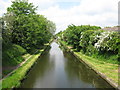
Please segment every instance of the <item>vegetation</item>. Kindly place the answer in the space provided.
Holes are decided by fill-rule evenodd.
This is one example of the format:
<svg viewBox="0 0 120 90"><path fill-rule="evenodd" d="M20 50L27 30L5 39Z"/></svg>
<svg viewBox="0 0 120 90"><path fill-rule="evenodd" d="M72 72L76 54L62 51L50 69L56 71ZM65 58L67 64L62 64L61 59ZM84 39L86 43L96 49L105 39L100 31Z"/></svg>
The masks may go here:
<svg viewBox="0 0 120 90"><path fill-rule="evenodd" d="M56 27L54 23L43 16L36 13L37 7L35 7L32 3L28 3L28 1L26 0L15 0L13 1L11 6L7 8L7 13L6 13L1 17L0 18L0 30L2 33L2 39L1 37L2 43L2 63L3 69L6 68L10 68L9 70L3 70L3 77L12 71L12 75L11 75L6 78L1 81L3 81L2 86L3 84L2 88L9 88L16 87L20 85L20 80L22 80L25 76L27 72L37 59L39 55L40 55L42 51L40 51L45 45L47 43L51 42L53 35L55 32ZM29 57L30 56L31 56L22 66L15 70L11 69L11 68L15 67L19 66L17 65L19 64ZM34 53L37 51L38 51L36 54Z"/></svg>
<svg viewBox="0 0 120 90"><path fill-rule="evenodd" d="M111 31L105 31L100 29L100 27L87 25L76 26L74 25L69 25L67 29L65 31L61 32L59 32L56 36L60 43L61 43L66 46L64 47L72 48L69 50L72 50L77 57L81 58L81 59L95 70L102 73L109 78L113 80L112 81L116 83L116 84L120 83L118 80L118 66L120 63L120 37L119 32Z"/></svg>
<svg viewBox="0 0 120 90"><path fill-rule="evenodd" d="M106 59L100 58L94 58L90 56L88 56L82 53L83 52L78 52L74 49L69 49L72 51L73 51L74 54L83 61L90 66L90 67L98 72L102 73L110 79L112 79L112 82L118 83L119 82L118 79L118 64L116 64L112 62L112 63L105 60ZM72 47L69 45L64 41L59 40L59 41L63 46L67 48L68 51L69 47Z"/></svg>
<svg viewBox="0 0 120 90"><path fill-rule="evenodd" d="M21 79L22 81L25 77L25 76L34 63L40 55L44 50L42 49L40 50L33 55L32 56L32 57L27 60L26 63L25 63L19 68L15 71L14 70L14 74L13 72L11 76L9 76L2 81L2 87L3 89L7 88L5 89L10 88L12 88L19 87L21 83Z"/></svg>
<svg viewBox="0 0 120 90"><path fill-rule="evenodd" d="M110 31L108 31L100 30L100 27L87 25L76 26L74 25L69 25L67 29L64 31L57 34L58 38L64 41L69 45L70 45L79 52L83 52L82 53L95 58L99 58L103 60L103 59L109 62L114 63L118 63L116 64L120 63L120 62L117 61L120 60L120 36L118 32Z"/></svg>
<svg viewBox="0 0 120 90"><path fill-rule="evenodd" d="M56 28L54 23L46 18L42 15L40 15L36 13L37 7L35 7L32 3L28 3L28 1L26 0L14 0L16 1L12 1L12 5L11 6L7 8L7 13L3 14L5 15L1 17L0 20L1 25L0 30L2 30L2 43L3 57L3 67L5 66L16 65L20 63L24 60L21 56L27 52L31 54L32 54L31 52L35 49L40 49L44 44L49 42L53 36L54 33Z"/></svg>
<svg viewBox="0 0 120 90"><path fill-rule="evenodd" d="M7 47L7 48L3 50L2 55L3 53L3 58L1 59L5 60L3 62L3 66L14 66L20 63L22 63L20 62L24 60L24 58L22 58L22 54L23 56L26 52L26 50L20 46L15 44L11 44L13 45L9 45L9 47Z"/></svg>
<svg viewBox="0 0 120 90"><path fill-rule="evenodd" d="M2 39L0 36L0 40L2 40L2 61L3 67L10 66L16 66L25 60L25 58L26 58L31 55L32 57L27 60L21 67L14 71L11 76L9 76L3 80L3 88L7 88L16 87L20 86L20 81L23 79L30 68L34 63L43 50L39 50L47 43L51 42L53 37L57 38L53 36L55 32L56 27L54 23L42 15L40 15L36 13L37 7L35 7L32 3L28 3L28 1L26 0L14 0L16 1L12 1L12 5L11 6L7 8L7 13L4 14L4 16L0 17L0 29L2 33ZM59 40L67 46L68 45L72 47L76 55L86 61L90 64L94 66L97 70L103 73L118 83L118 79L117 72L118 64L120 64L120 37L119 32L111 31L107 31L101 30L101 27L95 26L86 25L76 26L72 24L72 25L67 26L69 27L64 31L59 32L56 36L57 36ZM3 73L7 74L11 71L7 70L9 71L7 71ZM35 51L39 51L37 53L33 54Z"/></svg>
<svg viewBox="0 0 120 90"><path fill-rule="evenodd" d="M55 28L55 24L52 22L48 20L42 15L38 15L35 11L37 8L31 3L26 2L28 1L22 0L15 0L14 2L13 0L11 7L8 7L7 12L3 17L3 28L4 26L2 33L3 31L3 44L7 44L7 42L9 42L17 44L28 50L31 50L33 48L39 48L40 45L44 45L44 43L47 43L52 35L53 33L54 35Z"/></svg>

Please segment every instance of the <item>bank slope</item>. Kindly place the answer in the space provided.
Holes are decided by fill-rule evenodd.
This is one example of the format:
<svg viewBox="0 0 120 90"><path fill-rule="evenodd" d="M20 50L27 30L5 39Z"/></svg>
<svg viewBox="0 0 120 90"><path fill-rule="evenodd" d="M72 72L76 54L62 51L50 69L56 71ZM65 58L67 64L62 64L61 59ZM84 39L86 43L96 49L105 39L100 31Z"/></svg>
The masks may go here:
<svg viewBox="0 0 120 90"><path fill-rule="evenodd" d="M45 49L41 49L39 50L34 54L20 67L13 72L15 73L13 73L9 76L6 78L2 80L2 87L3 89L10 88L16 88L20 86L21 82L25 77L26 79L26 75L27 73L31 68L40 55L43 53L46 48L47 48L48 44L46 44L44 48Z"/></svg>
<svg viewBox="0 0 120 90"><path fill-rule="evenodd" d="M115 88L118 88L118 64L112 64L107 62L103 60L100 60L89 56L85 56L87 55L80 53L82 52L75 52L75 50L70 48L72 46L67 45L66 42L62 41L58 41L63 47L64 45L64 48L68 51L69 51L75 55L79 60L86 64L93 70L98 74L104 79L111 85Z"/></svg>

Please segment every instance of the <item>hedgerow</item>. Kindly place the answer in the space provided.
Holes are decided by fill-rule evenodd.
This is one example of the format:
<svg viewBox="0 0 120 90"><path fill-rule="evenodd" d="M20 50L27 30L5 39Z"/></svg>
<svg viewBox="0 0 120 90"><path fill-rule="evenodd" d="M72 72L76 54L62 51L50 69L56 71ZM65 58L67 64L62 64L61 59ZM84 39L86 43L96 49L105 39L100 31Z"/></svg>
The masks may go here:
<svg viewBox="0 0 120 90"><path fill-rule="evenodd" d="M74 46L72 47L78 51L82 51L81 52L88 55L93 56L99 57L99 56L107 60L119 60L120 58L120 34L118 32L112 31L107 31L101 30L101 27L95 26L85 25L77 26L73 25L69 25L67 29L65 31L61 32L58 34L59 38L60 39L65 41L69 45Z"/></svg>

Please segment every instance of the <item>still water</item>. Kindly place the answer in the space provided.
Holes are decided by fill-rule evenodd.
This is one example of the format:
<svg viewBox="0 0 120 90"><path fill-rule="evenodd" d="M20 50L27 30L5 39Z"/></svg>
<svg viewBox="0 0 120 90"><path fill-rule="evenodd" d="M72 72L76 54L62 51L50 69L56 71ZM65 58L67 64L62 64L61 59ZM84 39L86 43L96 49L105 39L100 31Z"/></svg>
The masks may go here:
<svg viewBox="0 0 120 90"><path fill-rule="evenodd" d="M46 51L38 60L37 62L29 73L27 77L28 78L24 80L21 87L24 88L111 88L111 86L106 82L98 75L93 71L89 69L89 68L74 57L71 53L63 51L60 49L58 44L54 42L51 44L51 48L47 50Z"/></svg>

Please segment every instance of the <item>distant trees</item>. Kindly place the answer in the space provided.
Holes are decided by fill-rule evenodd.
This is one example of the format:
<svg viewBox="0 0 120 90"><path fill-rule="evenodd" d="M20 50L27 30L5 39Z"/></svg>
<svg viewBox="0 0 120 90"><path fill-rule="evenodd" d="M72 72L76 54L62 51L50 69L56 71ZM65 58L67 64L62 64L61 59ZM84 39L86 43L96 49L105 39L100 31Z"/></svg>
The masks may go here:
<svg viewBox="0 0 120 90"><path fill-rule="evenodd" d="M6 42L2 44L8 44L8 42L9 42L20 45L21 46L29 50L29 49L34 48L38 48L45 43L49 42L50 39L54 33L56 29L56 27L54 23L46 18L42 15L37 14L36 11L37 7L35 7L32 3L28 3L28 1L26 0L14 0L16 1L12 1L12 5L11 6L7 8L7 12L2 18L3 21L2 22L4 29L2 29L3 42Z"/></svg>
<svg viewBox="0 0 120 90"><path fill-rule="evenodd" d="M82 48L79 44L81 43L79 43L81 39L80 39L83 31L91 30L95 30L100 29L100 27L87 25L76 26L74 25L69 25L67 29L65 30L63 34L64 38L68 43L69 44L74 45L72 46L78 50L80 50Z"/></svg>
<svg viewBox="0 0 120 90"><path fill-rule="evenodd" d="M120 36L119 32L109 31L99 30L102 28L95 26L85 25L77 26L73 25L69 25L67 29L64 31L57 34L60 38L62 40L66 42L67 42L68 45L72 45L74 49L77 49L75 50L80 51L85 54L92 56L96 56L96 57L100 55L102 55L100 56L108 59L111 58L113 60L120 60Z"/></svg>

